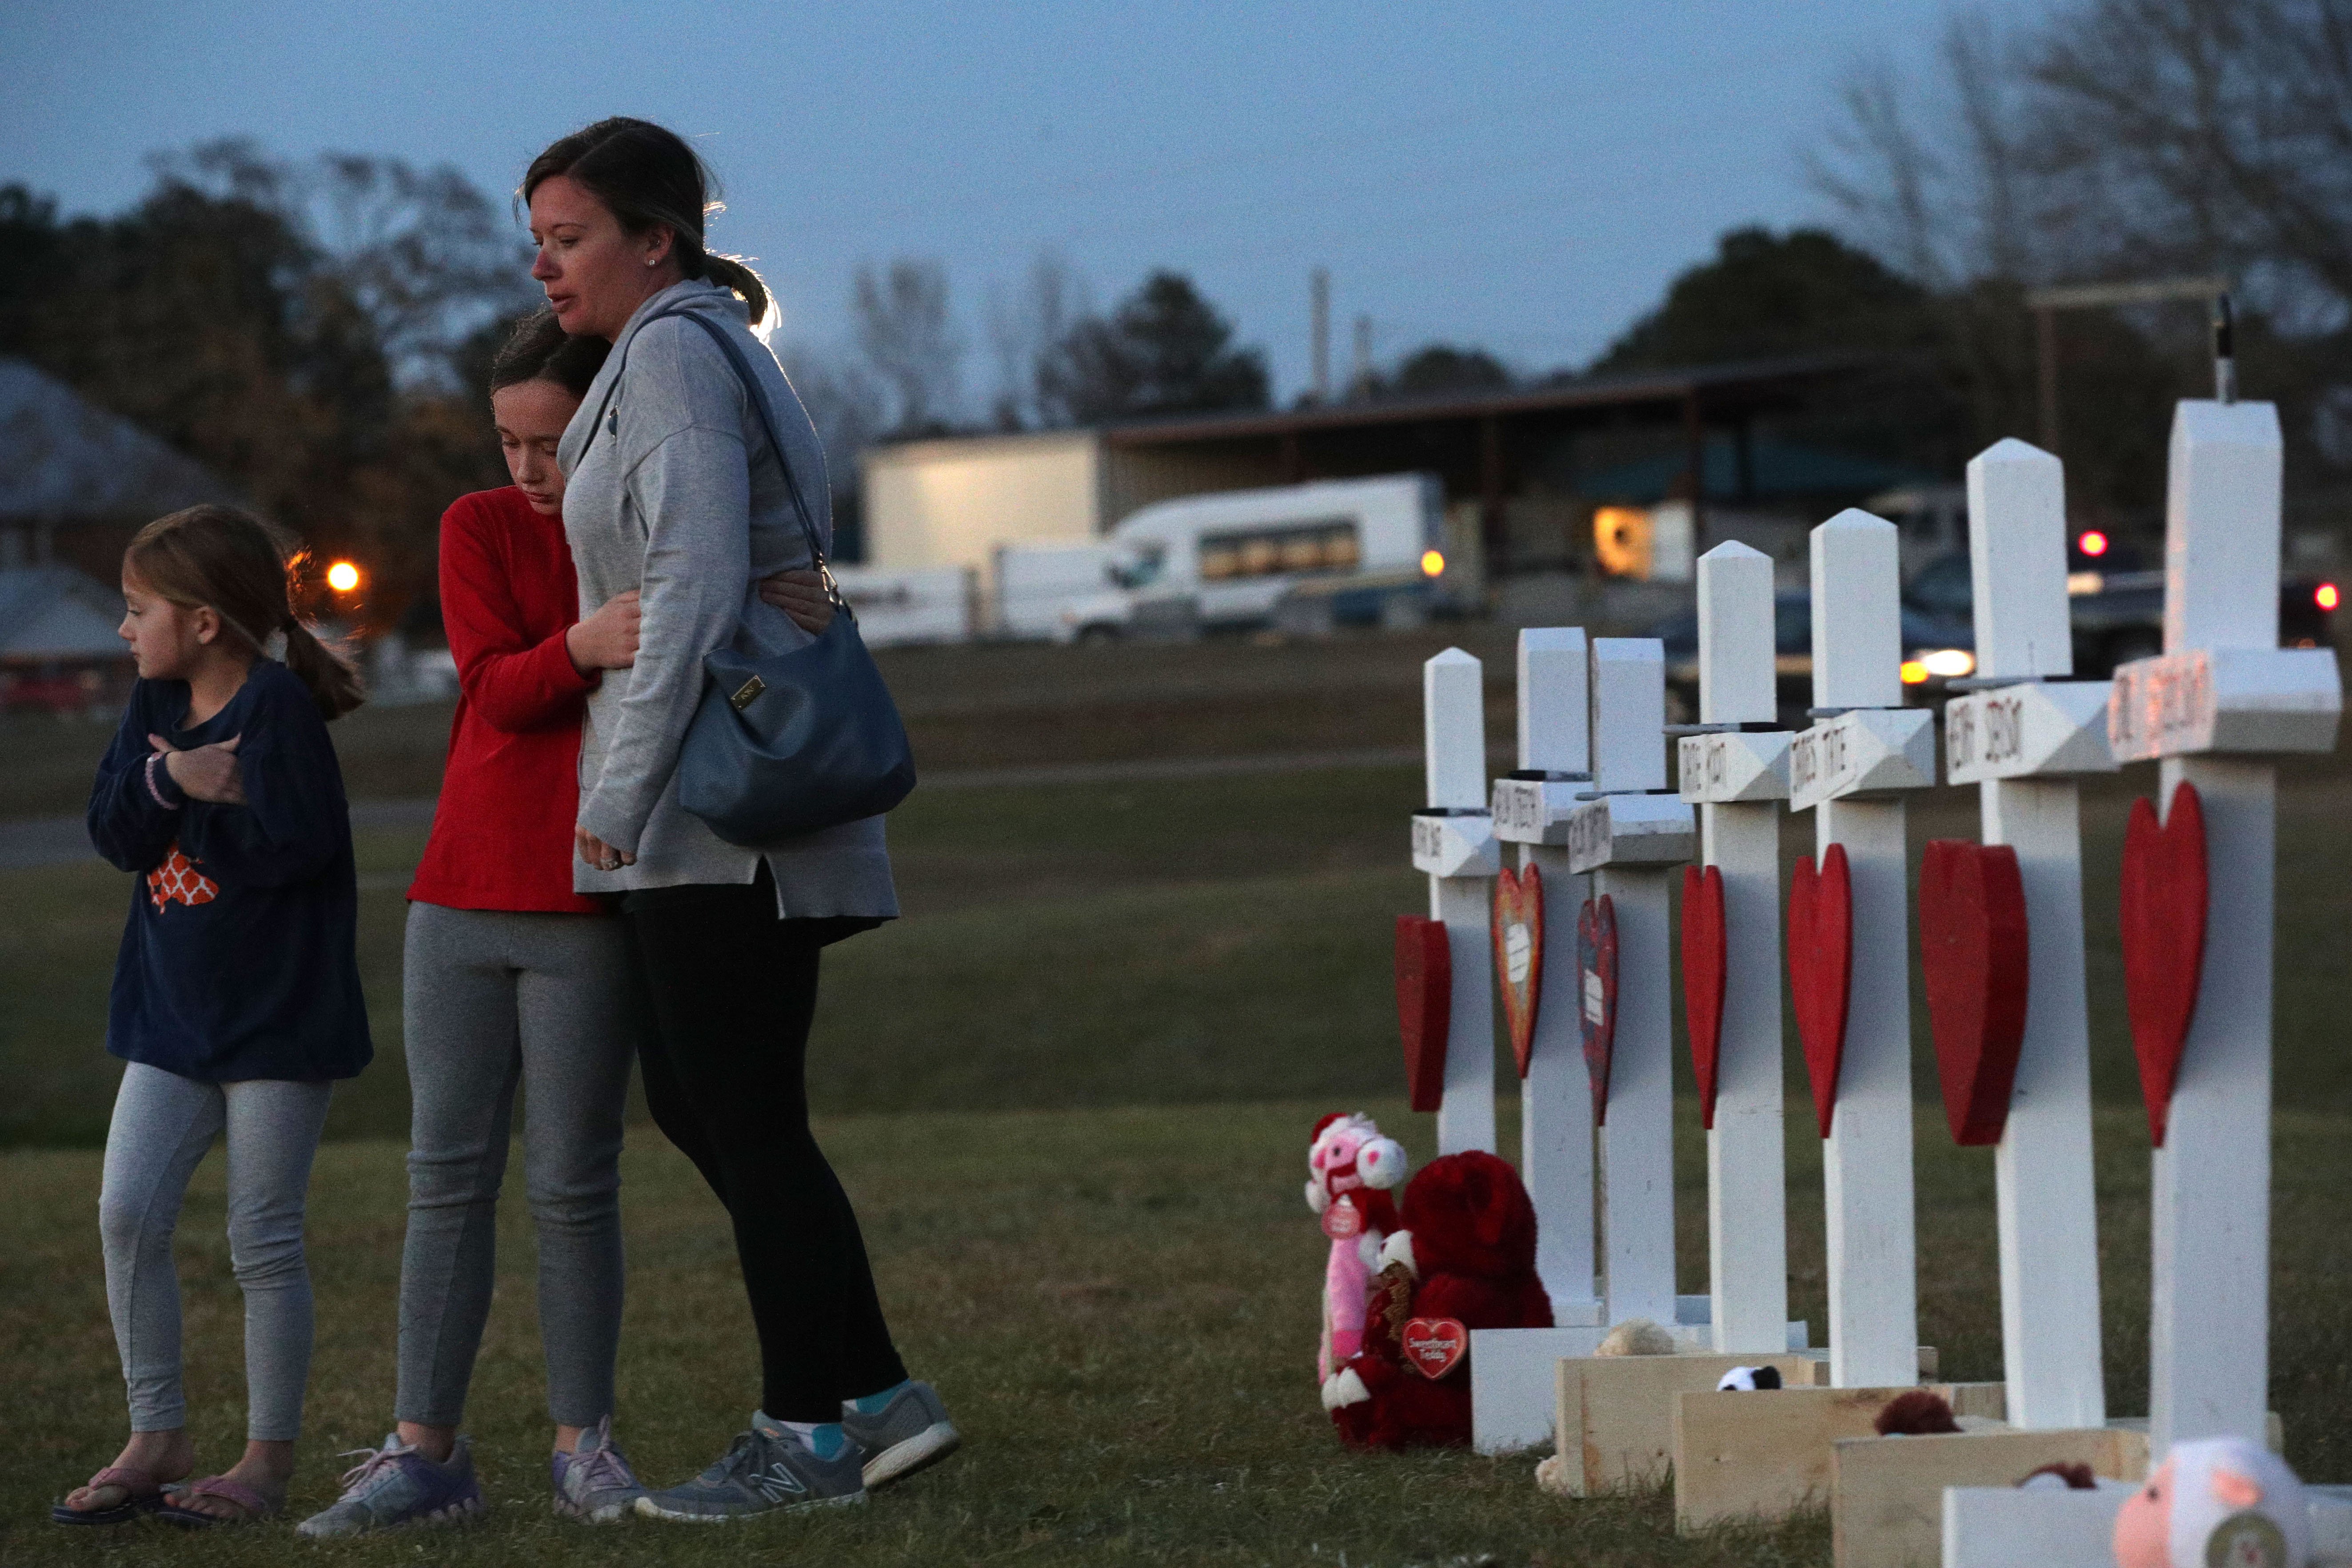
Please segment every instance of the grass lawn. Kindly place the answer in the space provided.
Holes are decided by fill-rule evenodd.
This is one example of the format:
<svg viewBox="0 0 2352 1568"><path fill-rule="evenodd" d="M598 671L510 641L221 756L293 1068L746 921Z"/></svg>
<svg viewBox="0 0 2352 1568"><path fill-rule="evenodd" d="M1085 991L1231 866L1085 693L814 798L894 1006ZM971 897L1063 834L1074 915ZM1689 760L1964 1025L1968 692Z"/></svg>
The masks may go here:
<svg viewBox="0 0 2352 1568"><path fill-rule="evenodd" d="M1418 769L1362 769L1195 780L917 793L891 819L892 846L908 919L829 951L811 1064L814 1102L831 1112L1052 1108L1387 1095L1399 1084L1390 971L1393 915L1425 906L1425 882L1406 866L1404 816L1419 788ZM101 1142L114 1076L100 1050L108 983L131 879L97 863L0 874L0 1143ZM2352 1115L2339 999L2352 988L2340 824L2352 817L2352 778L2330 762L2287 773L2279 795L2278 1103ZM417 830L361 834L361 958L379 1058L337 1102L331 1136L400 1136L408 1112L400 1060L399 952L406 880L424 842ZM2108 1106L2137 1105L2114 925L2123 822L2135 790L2154 787L2151 767L2088 790L2084 809L2095 1094ZM1911 811L1914 844L1978 832L1969 793L1939 789ZM1936 1081L1923 1002L1915 980L1915 1085L1932 1097ZM1783 830L1786 855L1811 850L1809 822ZM1792 1092L1801 1092L1802 1064L1792 1042L1785 1055Z"/></svg>
<svg viewBox="0 0 2352 1568"><path fill-rule="evenodd" d="M1666 1495L1566 1501L1536 1491L1530 1457L1353 1456L1338 1447L1314 1397L1311 1351L1322 1242L1297 1194L1313 1101L1248 1106L830 1118L820 1131L859 1207L895 1327L911 1365L943 1386L969 1438L963 1457L853 1513L760 1521L722 1533L641 1522L591 1531L547 1514L531 1250L519 1204L503 1216L500 1289L468 1416L495 1514L477 1531L299 1549L324 1563L724 1562L749 1549L824 1563L1353 1563L1768 1564L1827 1563L1823 1518L1677 1542ZM68 1533L46 1522L45 1505L113 1454L122 1410L91 1225L97 1152L21 1150L0 1155L0 1345L12 1370L0 1394L0 1562L277 1563L295 1552L282 1528L189 1538L158 1526ZM684 1161L648 1131L635 1137L626 1167L631 1297L621 1372L620 1427L637 1463L659 1485L707 1463L757 1402L748 1325L719 1211ZM332 1494L334 1451L376 1441L389 1423L402 1149L371 1139L322 1150L310 1226L321 1331L296 1509L320 1507ZM2305 1475L2352 1476L2352 1428L2342 1417L2352 1231L2342 1224L2352 1121L2290 1112L2279 1123L2273 1397ZM1922 1329L1953 1376L1999 1375L1990 1152L1953 1149L1930 1107L1918 1124ZM240 1436L239 1307L221 1237L220 1166L204 1166L182 1227L193 1429L206 1464L231 1455ZM2101 1116L2100 1187L2110 1399L2118 1412L2143 1409L2147 1273L2145 1122L2120 1109ZM1822 1322L1818 1144L1791 1121L1792 1310ZM1704 1280L1704 1153L1693 1136L1681 1142L1680 1212L1685 1289ZM1369 1106L1425 1159L1430 1122L1384 1100Z"/></svg>
<svg viewBox="0 0 2352 1568"><path fill-rule="evenodd" d="M1676 1542L1662 1496L1567 1502L1534 1491L1530 1458L1348 1456L1331 1437L1310 1380L1321 1240L1299 1197L1306 1131L1319 1111L1362 1106L1426 1158L1431 1129L1402 1110L1389 968L1391 919L1426 900L1403 847L1418 769L917 793L890 826L907 920L830 951L811 1063L823 1134L856 1200L908 1360L943 1385L971 1440L966 1456L858 1513L706 1533L647 1525L586 1532L545 1516L530 1247L519 1202L508 1205L500 1292L470 1415L497 1517L474 1532L315 1548L321 1561L663 1561L798 1552L822 1563L1035 1562L1826 1563L1823 1519ZM0 876L0 1562L282 1561L294 1548L282 1530L189 1539L153 1529L66 1535L42 1511L119 1445L121 1403L98 1264L93 1207L113 1066L100 1050L107 986L131 880L95 863ZM1241 644L1131 658L1143 650L922 650L892 668L912 718L963 764L1412 743L1418 643L1371 639L1265 659ZM2352 768L2329 759L2287 769L2281 790L2272 1401L2306 1478L2352 1479L2352 1100L2340 1002L2352 980L2341 825L2352 816ZM379 1059L339 1095L312 1198L321 1339L298 1509L331 1494L334 1450L377 1441L387 1425L407 1091L399 1055L402 895L422 834L362 834L361 952ZM719 1209L657 1134L640 1127L626 1159L632 1273L621 1414L629 1451L658 1483L707 1463L756 1401L745 1313ZM2114 923L2123 816L2151 768L2088 789L2084 808L2108 1387L2114 1413L2146 1410L2147 1137L2125 1027ZM1922 1012L1916 1020L1921 1327L1956 1378L2000 1375L1991 1153L1949 1145ZM239 1427L238 1300L226 1269L217 1159L203 1168L182 1229L194 1426L207 1464L226 1459ZM440 710L402 710L338 727L355 795L431 787ZM1792 1310L1824 1331L1819 1154L1790 1046ZM65 728L0 735L0 811L73 809ZM1703 1143L1686 1098L1678 1139L1682 1288L1705 1288ZM1972 793L1938 789L1914 805L1913 839L1976 835ZM1312 712L1304 740L1264 717ZM1801 821L1783 832L1791 858L1812 838Z"/></svg>

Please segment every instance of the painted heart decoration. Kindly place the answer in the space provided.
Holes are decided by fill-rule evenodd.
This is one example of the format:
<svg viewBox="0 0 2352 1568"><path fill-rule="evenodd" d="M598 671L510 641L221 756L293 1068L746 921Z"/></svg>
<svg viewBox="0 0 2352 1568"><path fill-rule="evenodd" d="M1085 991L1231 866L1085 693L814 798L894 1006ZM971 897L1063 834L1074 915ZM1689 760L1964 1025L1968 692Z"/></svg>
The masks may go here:
<svg viewBox="0 0 2352 1568"><path fill-rule="evenodd" d="M1395 935L1395 986L1411 1107L1415 1111L1434 1112L1442 1104L1451 1005L1451 950L1445 924L1429 917L1407 915L1397 918Z"/></svg>
<svg viewBox="0 0 2352 1568"><path fill-rule="evenodd" d="M1491 931L1507 1032L1520 1078L1524 1080L1529 1068L1533 1033L1539 1005L1544 933L1543 889L1539 868L1531 864L1517 873L1506 867L1496 879Z"/></svg>
<svg viewBox="0 0 2352 1568"><path fill-rule="evenodd" d="M2159 824L2153 803L2145 797L2135 802L2128 817L2122 866L2120 924L2128 1014L2153 1142L2159 1148L2166 1141L2169 1105L2199 994L2209 908L2207 843L2200 798L2193 785L2184 782L2176 786L2166 818Z"/></svg>
<svg viewBox="0 0 2352 1568"><path fill-rule="evenodd" d="M1927 843L1919 874L1918 915L1926 993L1948 1120L1956 1142L1963 1146L1998 1144L2006 1121L2026 1022L2029 985L2028 919L2017 853L2011 846L1942 839Z"/></svg>
<svg viewBox="0 0 2352 1568"><path fill-rule="evenodd" d="M1715 1118L1721 1029L1726 994L1727 957L1723 881L1717 866L1685 867L1681 913L1681 950L1685 1010L1694 1068L1700 1096L1704 1127L1712 1130Z"/></svg>
<svg viewBox="0 0 2352 1568"><path fill-rule="evenodd" d="M1405 1323L1403 1333L1404 1356L1408 1363L1432 1382L1444 1377L1460 1363L1468 1349L1468 1335L1464 1324L1455 1319L1415 1318Z"/></svg>
<svg viewBox="0 0 2352 1568"><path fill-rule="evenodd" d="M1849 1007L1852 962L1852 889L1847 857L1842 845L1832 843L1823 854L1818 872L1811 856L1798 861L1791 879L1787 940L1793 1005L1812 1090L1820 1135L1827 1138L1832 1127Z"/></svg>
<svg viewBox="0 0 2352 1568"><path fill-rule="evenodd" d="M1581 995L1580 1023L1582 1048L1588 1068L1596 1126L1605 1123L1618 996L1618 938L1612 901L1606 894L1582 904L1577 929L1579 969Z"/></svg>

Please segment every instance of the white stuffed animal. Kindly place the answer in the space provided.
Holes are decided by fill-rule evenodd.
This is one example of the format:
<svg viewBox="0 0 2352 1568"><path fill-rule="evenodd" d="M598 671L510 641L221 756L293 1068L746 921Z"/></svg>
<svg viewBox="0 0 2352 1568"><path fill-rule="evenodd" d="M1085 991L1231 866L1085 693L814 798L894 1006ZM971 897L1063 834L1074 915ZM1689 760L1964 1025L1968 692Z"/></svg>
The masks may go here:
<svg viewBox="0 0 2352 1568"><path fill-rule="evenodd" d="M2304 1486L2284 1461L2259 1445L2234 1436L2175 1442L2163 1463L2118 1513L2113 1543L2118 1568L2306 1568L2312 1552L2309 1505Z"/></svg>

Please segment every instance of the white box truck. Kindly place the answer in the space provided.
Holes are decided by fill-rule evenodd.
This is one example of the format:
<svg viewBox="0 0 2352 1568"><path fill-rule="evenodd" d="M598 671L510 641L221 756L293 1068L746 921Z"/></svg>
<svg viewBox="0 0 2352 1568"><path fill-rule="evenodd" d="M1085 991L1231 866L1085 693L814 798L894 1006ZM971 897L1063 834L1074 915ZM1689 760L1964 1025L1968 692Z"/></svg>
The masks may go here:
<svg viewBox="0 0 2352 1568"><path fill-rule="evenodd" d="M1131 594L1142 563L1132 550L1111 542L1064 546L998 546L993 552L996 611L993 631L1005 637L1063 642L1108 640L1123 635L1135 618Z"/></svg>

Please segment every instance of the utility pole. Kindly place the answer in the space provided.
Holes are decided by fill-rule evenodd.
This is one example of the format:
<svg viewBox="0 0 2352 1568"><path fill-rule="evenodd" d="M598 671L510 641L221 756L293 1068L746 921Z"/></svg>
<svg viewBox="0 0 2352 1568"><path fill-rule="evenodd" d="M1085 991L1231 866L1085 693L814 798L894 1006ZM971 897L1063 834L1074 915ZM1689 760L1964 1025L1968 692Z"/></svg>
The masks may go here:
<svg viewBox="0 0 2352 1568"><path fill-rule="evenodd" d="M1328 268L1318 265L1310 272L1311 346L1312 394L1314 401L1320 405L1330 402L1329 359L1329 276Z"/></svg>
<svg viewBox="0 0 2352 1568"><path fill-rule="evenodd" d="M2208 276L2117 283L2062 286L2030 291L2025 301L2034 313L2036 325L2040 446L2052 455L2063 455L2060 444L2056 313L2062 310L2135 305L2181 300L2225 300L2230 285L2226 277ZM2218 307L2225 319L2227 305Z"/></svg>
<svg viewBox="0 0 2352 1568"><path fill-rule="evenodd" d="M1363 397L1370 395L1372 374L1372 321L1369 314L1359 314L1354 322L1354 363L1350 388L1351 396Z"/></svg>

